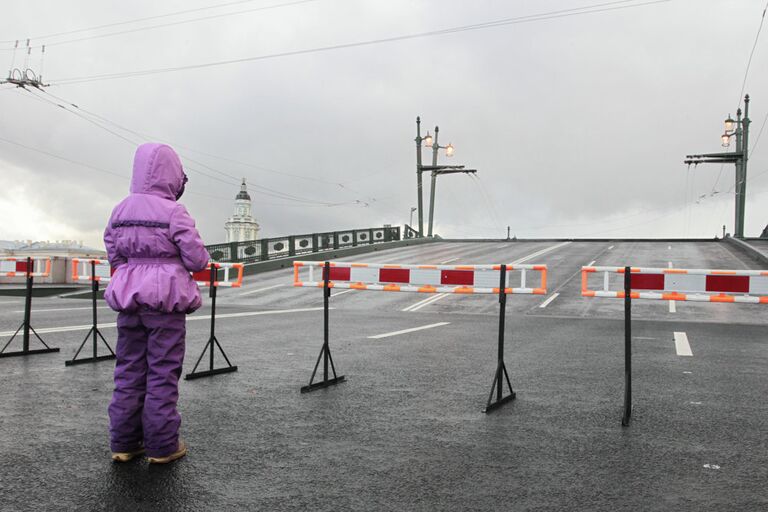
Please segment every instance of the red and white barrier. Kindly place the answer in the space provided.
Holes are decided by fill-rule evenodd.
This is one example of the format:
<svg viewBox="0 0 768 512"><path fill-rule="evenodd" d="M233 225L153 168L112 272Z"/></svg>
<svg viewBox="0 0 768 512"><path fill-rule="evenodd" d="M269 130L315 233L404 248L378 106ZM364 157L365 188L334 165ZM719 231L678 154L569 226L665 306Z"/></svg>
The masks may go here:
<svg viewBox="0 0 768 512"><path fill-rule="evenodd" d="M73 258L71 263L72 269L72 279L74 282L83 281L92 281L109 282L113 273L108 260L102 259L85 259ZM93 263L93 275L90 268Z"/></svg>
<svg viewBox="0 0 768 512"><path fill-rule="evenodd" d="M242 263L216 263L210 262L205 270L192 273L193 278L199 286L211 286L211 268L216 268L216 280L213 281L213 286L218 287L242 287L243 271L244 267ZM218 269L223 269L224 273L223 280L218 280ZM232 277L231 270L235 270L235 275Z"/></svg>
<svg viewBox="0 0 768 512"><path fill-rule="evenodd" d="M243 263L209 263L205 270L193 273L191 273L196 282L200 286L211 286L211 266L217 269L223 269L223 280L214 280L214 286L219 287L241 287L243 278ZM110 266L108 260L94 259L82 259L73 258L72 263L72 277L73 281L94 281L109 282L114 271ZM93 262L95 272L92 276L89 268ZM231 269L235 270L234 274Z"/></svg>
<svg viewBox="0 0 768 512"><path fill-rule="evenodd" d="M631 290L646 290L630 292L630 297L639 299L737 303L768 304L768 271L756 270L722 270L655 268L633 268L631 270ZM625 274L625 267L582 267L582 296L589 297L625 298L625 291L610 290L611 274ZM589 274L603 272L603 285L602 290L589 289ZM615 283L623 288L623 283Z"/></svg>
<svg viewBox="0 0 768 512"><path fill-rule="evenodd" d="M489 294L534 294L541 295L546 294L547 265L516 265L510 264L506 266L506 286L503 291L499 289L501 265L405 265L341 262L330 262L329 288L346 288L360 290L391 291L430 293ZM312 261L294 261L294 287L324 287L324 262ZM539 281L536 287L527 286L530 272L539 272ZM519 286L509 286L512 279L511 275L519 277ZM301 269L308 269L308 275L306 281L301 279ZM318 276L314 274L314 269L319 269Z"/></svg>
<svg viewBox="0 0 768 512"><path fill-rule="evenodd" d="M49 277L51 269L51 257L32 258L0 257L0 276L9 277Z"/></svg>

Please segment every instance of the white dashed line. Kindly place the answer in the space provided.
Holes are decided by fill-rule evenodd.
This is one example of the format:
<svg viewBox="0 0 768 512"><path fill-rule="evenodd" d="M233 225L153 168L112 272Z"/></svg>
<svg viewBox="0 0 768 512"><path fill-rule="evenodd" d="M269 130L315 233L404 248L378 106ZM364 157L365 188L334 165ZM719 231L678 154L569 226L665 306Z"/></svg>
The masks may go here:
<svg viewBox="0 0 768 512"><path fill-rule="evenodd" d="M368 339L379 339L398 335L432 328L447 325L450 323L448 322L440 322L423 326L382 334L372 336L368 336Z"/></svg>
<svg viewBox="0 0 768 512"><path fill-rule="evenodd" d="M595 264L596 260L594 260L592 261L585 266L593 266Z"/></svg>
<svg viewBox="0 0 768 512"><path fill-rule="evenodd" d="M512 262L512 264L521 264L534 258L567 245L572 242L568 241L541 250Z"/></svg>
<svg viewBox="0 0 768 512"><path fill-rule="evenodd" d="M333 297L337 297L344 294L356 291L357 290L352 289L348 289L348 290L341 291L336 293L331 296Z"/></svg>
<svg viewBox="0 0 768 512"><path fill-rule="evenodd" d="M320 311L324 309L321 307L307 308L281 310L261 311L221 314L216 315L216 319L268 315L272 315L294 313L303 312ZM93 327L91 323L86 325L80 325L57 327L35 329L39 334L47 333L54 333L75 331L84 330L89 330ZM187 317L187 321L206 320L210 320L210 315L192 315ZM112 323L100 323L98 328L113 328L118 325L114 322ZM12 336L16 331L7 331L5 332L0 332L0 337Z"/></svg>
<svg viewBox="0 0 768 512"><path fill-rule="evenodd" d="M440 262L440 264L446 264L450 263L459 259L459 257L456 257Z"/></svg>
<svg viewBox="0 0 768 512"><path fill-rule="evenodd" d="M417 311L422 308L428 305L438 301L444 298L449 295L446 293L441 293L434 296L428 298L410 306L402 310L403 311L412 312Z"/></svg>
<svg viewBox="0 0 768 512"><path fill-rule="evenodd" d="M553 301L559 296L559 293L554 293L538 307L543 308L545 308Z"/></svg>
<svg viewBox="0 0 768 512"><path fill-rule="evenodd" d="M686 333L684 332L674 332L674 338L676 351L678 356L693 356Z"/></svg>
<svg viewBox="0 0 768 512"><path fill-rule="evenodd" d="M614 248L613 244L612 246L610 246L609 245L608 250L612 250Z"/></svg>
<svg viewBox="0 0 768 512"><path fill-rule="evenodd" d="M86 310L92 310L92 306L87 307L65 308L36 309L34 311L35 315L36 314L48 312L69 311ZM112 309L108 306L98 306L97 309ZM18 310L13 313L24 313L24 310Z"/></svg>
<svg viewBox="0 0 768 512"><path fill-rule="evenodd" d="M241 297L261 292L284 286L281 284L275 284L277 285L267 286L269 287L260 288L248 291L237 295L237 297Z"/></svg>

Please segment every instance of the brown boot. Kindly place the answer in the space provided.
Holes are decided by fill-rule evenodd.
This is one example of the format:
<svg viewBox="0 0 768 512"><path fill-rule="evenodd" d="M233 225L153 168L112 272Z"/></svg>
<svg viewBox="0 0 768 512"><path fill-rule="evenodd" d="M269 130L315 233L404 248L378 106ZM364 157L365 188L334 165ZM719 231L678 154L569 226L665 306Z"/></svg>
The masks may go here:
<svg viewBox="0 0 768 512"><path fill-rule="evenodd" d="M179 440L178 447L176 451L166 456L162 457L148 457L149 463L154 464L164 464L172 462L183 457L187 454L187 448L186 444L183 440Z"/></svg>
<svg viewBox="0 0 768 512"><path fill-rule="evenodd" d="M134 451L128 452L113 452L111 456L112 461L121 463L123 462L127 462L135 458L144 454L145 449L142 447Z"/></svg>

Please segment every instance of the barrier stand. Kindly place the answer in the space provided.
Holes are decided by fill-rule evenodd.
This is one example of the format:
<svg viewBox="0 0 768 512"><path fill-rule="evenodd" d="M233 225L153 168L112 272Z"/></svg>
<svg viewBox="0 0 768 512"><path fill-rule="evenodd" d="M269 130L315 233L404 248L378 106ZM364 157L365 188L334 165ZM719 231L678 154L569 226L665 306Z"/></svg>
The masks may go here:
<svg viewBox="0 0 768 512"><path fill-rule="evenodd" d="M71 360L65 361L65 366L70 366L74 365L115 359L116 355L107 342L98 328L97 317L97 297L100 286L100 277L96 275L96 263L104 263L104 260L90 260L91 273L90 277L92 294L92 313L93 323L91 328ZM78 356L88 340L92 335L92 357L77 359ZM100 338L111 354L98 356L98 338ZM78 280L77 267L79 263L78 259L72 259L73 273L73 278Z"/></svg>
<svg viewBox="0 0 768 512"><path fill-rule="evenodd" d="M38 334L31 325L31 310L33 281L35 274L44 277L48 275L50 271L50 258L46 263L46 271L42 273L35 273L33 268L34 260L30 257L26 257L26 265L22 268L26 278L26 289L24 319L21 325L10 339L0 351L0 358L46 353L59 352L59 348L49 347ZM22 329L22 350L13 352L4 352ZM30 349L30 330L45 347L44 349ZM3 261L15 261L15 258L7 258ZM16 272L9 272L8 276L14 276ZM19 270L19 263L16 261L16 269Z"/></svg>
<svg viewBox="0 0 768 512"><path fill-rule="evenodd" d="M632 364L631 311L632 299L645 300L685 301L722 303L768 304L768 270L685 269L669 268L617 267L598 267L584 266L582 270L582 297L624 298L625 319L625 341L624 345L625 373L624 398L622 426L629 426L632 413ZM603 290L589 289L588 274L597 272L604 272ZM623 291L611 290L609 276L613 273L624 274Z"/></svg>
<svg viewBox="0 0 768 512"><path fill-rule="evenodd" d="M498 346L497 367L486 407L483 412L487 413L516 398L516 394L513 390L510 381L504 361L505 310L506 308L506 265L501 264L500 269L499 300L500 308ZM502 398L503 392L503 381L506 381L510 394ZM496 390L496 400L492 403L494 392Z"/></svg>
<svg viewBox="0 0 768 512"><path fill-rule="evenodd" d="M211 299L211 313L210 336L192 371L184 376L186 380L190 380L225 373L235 372L239 369L236 365L232 365L215 335L215 322L217 289L220 283L217 280L217 272L219 267L224 264L213 263L209 263L210 269L210 288L209 295ZM215 362L214 345L218 348L227 363L227 367L218 368L214 368ZM196 371L206 352L206 349L209 353L209 369L202 371ZM242 264L235 264L234 266L239 265L240 275L239 282L242 278Z"/></svg>
<svg viewBox="0 0 768 512"><path fill-rule="evenodd" d="M323 268L324 273L323 278L324 314L324 342L317 360L308 385L301 387L301 393L305 393L313 391L317 389L325 388L345 381L345 376L337 376L329 347L329 299L331 294L330 277L330 262L326 261ZM313 382L319 366L321 358L323 359L323 380L319 382ZM333 378L329 379L328 368L329 370L329 361L333 374Z"/></svg>
<svg viewBox="0 0 768 512"><path fill-rule="evenodd" d="M622 426L629 426L632 407L631 378L632 349L631 342L631 267L624 267L624 288L625 336L625 376L624 407L622 421Z"/></svg>

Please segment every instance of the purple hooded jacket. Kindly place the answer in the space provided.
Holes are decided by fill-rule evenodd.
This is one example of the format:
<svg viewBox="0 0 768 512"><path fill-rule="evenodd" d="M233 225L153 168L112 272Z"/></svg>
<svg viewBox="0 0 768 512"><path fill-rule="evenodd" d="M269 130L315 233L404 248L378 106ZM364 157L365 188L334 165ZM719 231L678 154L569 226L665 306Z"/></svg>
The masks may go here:
<svg viewBox="0 0 768 512"><path fill-rule="evenodd" d="M114 208L104 235L104 241L114 274L105 292L105 298L109 306L117 311L130 313L152 311L167 313L190 313L201 306L200 291L189 272L203 270L210 259L193 220L184 206L175 202L184 190L185 177L179 157L170 146L148 142L138 147L135 156L129 195Z"/></svg>

